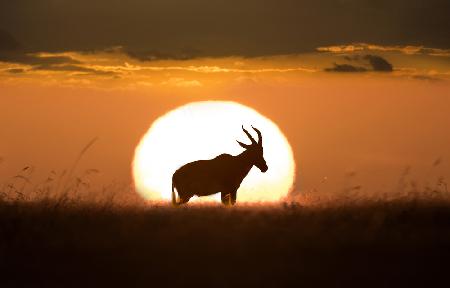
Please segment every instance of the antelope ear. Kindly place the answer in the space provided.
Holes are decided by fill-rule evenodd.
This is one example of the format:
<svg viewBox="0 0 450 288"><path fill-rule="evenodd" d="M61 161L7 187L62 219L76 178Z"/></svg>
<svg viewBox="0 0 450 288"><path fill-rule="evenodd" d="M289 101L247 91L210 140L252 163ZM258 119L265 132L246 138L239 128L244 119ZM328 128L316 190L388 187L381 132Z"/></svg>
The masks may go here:
<svg viewBox="0 0 450 288"><path fill-rule="evenodd" d="M236 140L237 142L242 148L247 149L252 145L248 145Z"/></svg>

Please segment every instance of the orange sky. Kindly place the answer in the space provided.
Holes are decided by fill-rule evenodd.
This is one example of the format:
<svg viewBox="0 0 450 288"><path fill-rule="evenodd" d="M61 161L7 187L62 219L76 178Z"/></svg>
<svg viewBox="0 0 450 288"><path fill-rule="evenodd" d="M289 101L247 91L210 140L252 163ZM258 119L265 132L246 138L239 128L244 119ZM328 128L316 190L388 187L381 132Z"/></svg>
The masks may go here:
<svg viewBox="0 0 450 288"><path fill-rule="evenodd" d="M134 148L153 120L169 110L191 101L211 99L236 101L254 108L278 124L289 140L293 148L298 169L296 191L310 191L314 189L327 192L339 191L348 185L361 185L372 192L387 191L396 187L400 175L407 165L411 166L412 178L422 183L436 180L438 176L450 177L450 88L448 80L450 68L449 56L407 53L403 50L385 51L379 48L376 52L395 66L392 72L338 73L322 72L334 62L344 62L340 51L258 58L239 58L235 57L179 61L171 60L140 63L121 54L93 54L65 53L69 57L80 60L89 71L41 70L11 73L10 69L30 69L24 64L1 63L0 84L0 157L4 158L0 166L0 181L5 182L26 164L35 166L34 181L39 182L52 170L60 171L70 166L83 146L98 135L98 141L85 156L78 170L97 168L102 172L91 181L101 184L117 181L130 182L130 166ZM437 167L431 166L439 157L443 160ZM352 180L347 179L350 172L357 172ZM53 57L56 55L39 55L39 57ZM112 73L93 73L93 70Z"/></svg>

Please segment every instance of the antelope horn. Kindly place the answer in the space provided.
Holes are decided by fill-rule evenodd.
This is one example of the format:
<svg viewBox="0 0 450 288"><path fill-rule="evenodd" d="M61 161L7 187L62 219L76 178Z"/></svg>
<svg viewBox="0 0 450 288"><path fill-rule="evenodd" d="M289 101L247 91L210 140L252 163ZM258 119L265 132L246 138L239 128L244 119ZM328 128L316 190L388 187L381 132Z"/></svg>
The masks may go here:
<svg viewBox="0 0 450 288"><path fill-rule="evenodd" d="M251 126L256 132L258 136L258 145L262 145L262 135L260 131L261 130L259 130L256 128L252 126Z"/></svg>
<svg viewBox="0 0 450 288"><path fill-rule="evenodd" d="M251 135L243 126L242 124L242 128L244 132L250 140L251 140L252 144L257 144L257 143Z"/></svg>
<svg viewBox="0 0 450 288"><path fill-rule="evenodd" d="M251 145L246 144L236 140L237 142L242 148L247 149L251 147Z"/></svg>

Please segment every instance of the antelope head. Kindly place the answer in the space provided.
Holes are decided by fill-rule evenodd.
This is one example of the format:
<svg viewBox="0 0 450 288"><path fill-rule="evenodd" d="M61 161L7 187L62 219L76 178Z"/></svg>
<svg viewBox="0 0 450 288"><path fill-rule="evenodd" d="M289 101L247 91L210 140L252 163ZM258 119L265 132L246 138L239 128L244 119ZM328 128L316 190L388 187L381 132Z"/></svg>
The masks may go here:
<svg viewBox="0 0 450 288"><path fill-rule="evenodd" d="M239 141L237 141L240 146L245 149L247 154L251 158L253 165L255 165L260 171L264 173L268 170L268 167L264 158L263 155L262 136L260 131L252 126L253 130L254 129L258 136L258 141L255 141L255 140L247 130L242 126L242 128L244 132L251 141L251 144L245 144Z"/></svg>

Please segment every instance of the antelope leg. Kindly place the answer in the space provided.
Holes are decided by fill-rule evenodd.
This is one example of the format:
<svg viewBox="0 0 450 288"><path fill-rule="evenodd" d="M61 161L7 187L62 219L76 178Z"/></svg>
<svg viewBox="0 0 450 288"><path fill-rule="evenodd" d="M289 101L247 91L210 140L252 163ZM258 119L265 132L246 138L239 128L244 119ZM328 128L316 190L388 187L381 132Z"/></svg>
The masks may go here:
<svg viewBox="0 0 450 288"><path fill-rule="evenodd" d="M233 191L235 192L231 192L230 195L230 204L233 205L236 203L237 193L237 191Z"/></svg>
<svg viewBox="0 0 450 288"><path fill-rule="evenodd" d="M230 205L231 201L231 193L221 192L221 200L224 205Z"/></svg>

